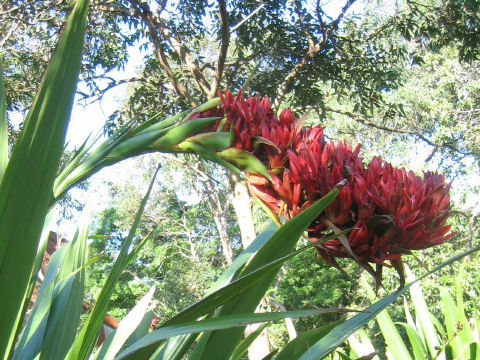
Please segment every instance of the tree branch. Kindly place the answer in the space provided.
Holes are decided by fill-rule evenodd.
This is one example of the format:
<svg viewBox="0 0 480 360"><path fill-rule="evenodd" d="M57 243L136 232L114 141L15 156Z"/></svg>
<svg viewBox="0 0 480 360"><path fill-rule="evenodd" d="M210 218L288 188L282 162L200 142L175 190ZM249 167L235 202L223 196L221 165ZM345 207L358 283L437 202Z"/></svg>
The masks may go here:
<svg viewBox="0 0 480 360"><path fill-rule="evenodd" d="M299 18L300 24L300 26L307 40L309 47L309 49L314 47L315 43L312 35L307 29L305 26L304 21L304 17L301 10L297 4L294 0L291 0L292 5L294 8Z"/></svg>
<svg viewBox="0 0 480 360"><path fill-rule="evenodd" d="M160 33L168 42L172 46L175 51L180 57L192 74L198 85L203 94L208 97L211 91L210 86L204 75L200 70L196 64L195 61L190 54L183 45L176 37L172 36L169 30L163 23L159 17L152 14L151 18L158 27Z"/></svg>
<svg viewBox="0 0 480 360"><path fill-rule="evenodd" d="M349 8L358 0L348 0L347 2L341 10L340 14L337 17L331 24L329 27L333 28L331 29L336 29L344 17Z"/></svg>
<svg viewBox="0 0 480 360"><path fill-rule="evenodd" d="M294 79L297 75L310 61L320 50L324 48L328 41L331 32L337 29L339 24L345 15L348 10L353 4L357 0L348 0L346 4L345 4L337 18L329 24L321 40L315 44L309 41L309 46L307 51L303 58L302 58L286 76L277 91L277 95L273 103L274 111L278 111L280 104L282 103L285 96L288 88Z"/></svg>
<svg viewBox="0 0 480 360"><path fill-rule="evenodd" d="M218 90L222 77L225 65L230 38L229 26L225 0L218 0L219 11L221 27L221 42L220 53L218 59L215 75L214 81L213 85L209 94L209 99L214 98Z"/></svg>
<svg viewBox="0 0 480 360"><path fill-rule="evenodd" d="M324 110L334 112L340 114L345 115L362 124L366 126L378 129L384 131L392 133L402 134L409 135L413 136L431 146L435 148L445 148L455 152L464 156L479 156L476 153L468 151L463 151L457 148L450 143L437 143L429 139L423 135L415 131L402 129L392 128L372 122L365 116L361 114L341 110L333 109L328 107L324 107Z"/></svg>
<svg viewBox="0 0 480 360"><path fill-rule="evenodd" d="M14 22L7 33L0 39L0 49L2 48L5 43L10 37L14 31L18 28L18 23Z"/></svg>
<svg viewBox="0 0 480 360"><path fill-rule="evenodd" d="M151 39L154 46L156 55L158 60L168 79L173 86L177 94L183 99L188 102L191 107L196 107L197 103L193 99L188 93L186 89L178 80L169 64L168 60L156 31L155 23L152 18L152 14L147 4L140 4L135 0L129 0L133 7L137 8L137 13L145 22Z"/></svg>
<svg viewBox="0 0 480 360"><path fill-rule="evenodd" d="M104 12L117 13L118 13L129 16L134 17L138 15L134 8L130 9L118 4L107 4L103 3L105 4L93 4L89 7L93 10L96 10Z"/></svg>
<svg viewBox="0 0 480 360"><path fill-rule="evenodd" d="M96 91L91 92L93 93L88 93L77 91L77 93L83 97L79 100L84 101L93 98L88 104L91 104L103 98L106 92L120 85L132 83L139 82L147 84L151 84L155 86L160 87L161 85L155 83L145 78L135 78L116 80L112 78L104 76L99 78L107 79L111 81L103 88ZM99 79L98 77L94 79Z"/></svg>

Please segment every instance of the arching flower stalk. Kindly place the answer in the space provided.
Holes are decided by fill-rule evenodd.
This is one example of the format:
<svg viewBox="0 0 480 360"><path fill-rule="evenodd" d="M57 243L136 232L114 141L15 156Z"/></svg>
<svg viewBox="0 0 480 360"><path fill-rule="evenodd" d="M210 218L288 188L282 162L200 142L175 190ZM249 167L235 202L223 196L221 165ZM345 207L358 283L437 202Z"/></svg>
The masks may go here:
<svg viewBox="0 0 480 360"><path fill-rule="evenodd" d="M322 215L313 222L308 229L308 237L311 242L319 242L326 230L340 231L353 228L348 237L344 235L318 245L317 250L327 263L339 267L335 259L339 257L349 257L356 261L376 278L378 286L381 280L381 271L388 261L397 269L403 286L404 279L401 256L413 250L420 250L445 242L453 236L446 222L450 210L449 185L445 183L444 176L427 171L422 178L409 171L395 168L378 157L373 158L366 167L359 155L360 144L354 148L342 142L326 142L321 126L301 127L298 120L289 109L284 110L277 119L267 98L256 97L244 99L241 95L235 97L227 91L221 98L222 106L195 115L195 117L223 117L223 121L218 121L207 131L223 131L233 128L232 147L253 155L260 160L267 170L271 178L246 171L251 193L262 201L277 215L290 219L330 191L339 181L346 180L338 196ZM376 264L376 271L371 265Z"/></svg>

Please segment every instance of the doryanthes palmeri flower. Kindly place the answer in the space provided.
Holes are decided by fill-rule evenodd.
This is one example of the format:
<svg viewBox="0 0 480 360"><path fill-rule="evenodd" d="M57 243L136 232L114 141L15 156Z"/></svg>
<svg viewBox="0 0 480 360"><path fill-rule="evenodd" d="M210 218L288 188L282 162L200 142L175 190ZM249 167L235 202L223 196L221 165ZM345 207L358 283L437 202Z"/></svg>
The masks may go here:
<svg viewBox="0 0 480 360"><path fill-rule="evenodd" d="M353 184L353 192L355 221L354 228L348 238L349 246L359 262L365 266L369 263L375 263L379 265L385 265L385 261L389 260L397 265L402 263L400 259L403 254L409 254L411 250L421 250L444 242L453 237L453 233L447 235L450 229L445 223L450 211L449 184L445 183L443 176L430 172L425 173L423 180L412 172L396 168L376 157L369 164L363 177L355 176ZM352 257L339 239L322 244L319 251L328 262L335 264L334 257ZM403 282L403 275L399 266L400 275Z"/></svg>
<svg viewBox="0 0 480 360"><path fill-rule="evenodd" d="M240 94L235 97L228 92L221 96L223 107L196 116L226 116L223 130L234 129L232 146L255 155L269 171L272 182L257 174L246 174L252 194L264 202L276 215L289 219L297 214L325 195L344 179L348 182L341 188L337 197L320 217L315 220L307 230L310 241L319 243L317 250L328 263L337 266L336 257L351 257L377 277L382 273L372 271L370 263L377 264L378 270L389 261L397 268L403 281L401 270L401 255L445 242L455 234L448 234L450 226L445 225L450 210L449 185L445 183L443 176L429 172L425 173L423 179L411 172L396 168L376 156L366 167L359 155L360 145L353 148L342 142L325 142L322 126L301 127L291 110L285 109L277 119L268 99L256 97L244 99ZM327 230L341 231L347 229L353 229L349 234L323 243L319 242Z"/></svg>

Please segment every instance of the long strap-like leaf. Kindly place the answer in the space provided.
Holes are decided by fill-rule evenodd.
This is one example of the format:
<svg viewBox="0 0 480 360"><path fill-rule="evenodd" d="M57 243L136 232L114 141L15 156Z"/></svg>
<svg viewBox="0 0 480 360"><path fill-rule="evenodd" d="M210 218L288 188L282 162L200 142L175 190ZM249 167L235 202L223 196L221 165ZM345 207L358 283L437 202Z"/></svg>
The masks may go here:
<svg viewBox="0 0 480 360"><path fill-rule="evenodd" d="M77 82L84 39L88 1L79 0L76 5L68 21L49 64L39 91L28 115L23 129L15 145L0 186L0 294L9 294L0 297L0 359L5 359L10 352L22 311L44 221L52 192L52 187L59 164L64 144L66 130L72 107Z"/></svg>
<svg viewBox="0 0 480 360"><path fill-rule="evenodd" d="M122 320L118 325L118 326L108 337L95 353L89 360L113 360L114 358L124 345L127 340L130 336L141 323L147 311L156 287L152 287L149 291Z"/></svg>
<svg viewBox="0 0 480 360"><path fill-rule="evenodd" d="M252 272L268 263L289 253L295 246L299 238L303 232L324 210L335 198L338 193L339 189L334 189L324 197L296 216L279 229L271 239L265 243L245 268L242 273L243 274ZM270 286L283 263L279 263L276 269L267 274L247 290L227 304L222 307L220 316L238 313L244 313L253 312ZM243 334L243 328L233 328L225 330L212 332L201 358L207 360L217 359L222 360L230 357L236 345L240 340ZM209 334L205 334L202 336L209 336Z"/></svg>
<svg viewBox="0 0 480 360"><path fill-rule="evenodd" d="M73 344L65 359L72 360L79 360L88 358L95 344L96 338L103 322L104 316L107 310L111 295L119 278L128 262L131 258L129 256L129 250L147 202L153 187L158 172L158 168L152 179L149 187L140 205L129 233L123 244L119 254L105 283L102 288L94 307L80 333Z"/></svg>
<svg viewBox="0 0 480 360"><path fill-rule="evenodd" d="M6 103L5 88L4 84L2 66L0 61L0 182L7 166L8 160L8 131L6 109Z"/></svg>
<svg viewBox="0 0 480 360"><path fill-rule="evenodd" d="M426 277L442 268L471 254L480 250L479 246L471 250L464 252L453 257L435 267L430 271L413 282L408 284L400 290L385 297L370 306L361 313L356 315L335 328L331 332L309 348L299 359L302 360L315 360L320 359L327 355L346 340L349 336L362 327L403 294L414 284Z"/></svg>
<svg viewBox="0 0 480 360"><path fill-rule="evenodd" d="M249 324L283 319L288 318L296 318L321 314L336 313L343 313L347 311L339 309L313 309L311 310L303 310L283 312L257 313L228 315L226 316L173 325L161 328L153 332L141 339L121 353L118 358L120 360L138 360L142 359L140 352L141 348L146 348L153 344L158 343L162 340L174 336L185 334L222 329L226 329L234 327L238 327L242 328Z"/></svg>

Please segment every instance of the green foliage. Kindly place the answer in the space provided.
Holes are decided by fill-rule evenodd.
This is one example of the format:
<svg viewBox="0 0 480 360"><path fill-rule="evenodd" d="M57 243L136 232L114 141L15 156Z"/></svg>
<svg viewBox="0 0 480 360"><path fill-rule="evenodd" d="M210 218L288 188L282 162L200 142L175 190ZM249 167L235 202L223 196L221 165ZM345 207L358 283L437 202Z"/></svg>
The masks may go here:
<svg viewBox="0 0 480 360"><path fill-rule="evenodd" d="M307 251L290 260L284 267L284 270L276 291L275 298L288 309L293 309L308 308L313 306L318 307L348 307L355 303L354 298L357 294L356 290L358 283L349 274L353 274L357 270L355 265L350 262L341 262L345 274L324 263L321 259L315 262L315 256L313 251ZM297 331L305 331L314 327L319 327L325 324L325 320L334 320L327 317L320 319L310 318L304 319L300 319L296 325Z"/></svg>
<svg viewBox="0 0 480 360"><path fill-rule="evenodd" d="M170 346L181 344L175 354L182 357L194 342L194 357L223 359L242 352L242 332L246 323L323 313L309 310L280 313L253 314L261 298L268 292L283 263L288 264L274 295L290 309L346 305L356 303L357 283L337 272L312 261L312 252L293 252L299 235L336 194L320 201L272 235L270 228L239 256L208 291L208 285L222 271L226 261L212 223L215 214L203 204L185 201L168 187L159 189L151 207L146 209L147 220L140 222L140 214L146 206L146 197L138 214L133 210L141 197L129 188L119 192L116 207L104 211L97 223L96 236L90 247L96 264L86 263L85 236L69 248L82 244L71 257L66 255L56 275L52 267L33 314L12 356L51 358L87 358L92 351L103 316L110 306L114 315L123 316L152 284L156 286L158 316L166 322L158 331L147 334L146 300L124 319L127 326L110 339L117 353L127 341L125 356L141 358L158 350L168 359ZM175 14L169 21L159 16L156 30L148 29L149 5L132 1L115 3L110 13L97 3L87 30L88 57L84 57L82 71L93 94L102 91L94 79L99 69L109 70L125 64L127 47L137 40L154 43L155 52L164 51L177 79L186 85L187 95L180 96L165 72L165 65L151 54L139 86L135 88L127 109L114 115L113 121L124 121L131 112L136 118L118 130L115 122L108 124L114 135L102 143L87 141L60 167L60 158L79 68L86 9L85 2L79 1L71 22L66 26L1 182L0 289L11 296L2 298L0 357L7 358L11 352L44 250L38 239L49 208L71 188L104 167L141 153L190 151L235 170L236 166L261 173L266 171L249 154L225 149L231 142L230 133L195 134L219 118L206 118L185 122L192 112L178 112L211 97L185 67L185 60L162 28L167 28L194 57L193 64L204 70L207 83L215 80L210 52L220 43L211 33L221 31L213 3L192 1L169 3ZM254 68L248 91L266 94L306 110L307 106L322 112L322 118L335 122L333 105L361 120L344 128L337 126L337 134L350 133L360 138L359 123L388 130L400 123L405 127L392 129L403 135L386 137L376 133L364 140L369 150L384 147L390 142L418 138L450 155L478 157L477 124L478 86L475 76L478 63L458 65L450 48L429 54L420 43L412 50L403 38L428 40L429 46L450 44L461 39L460 56L472 61L477 55L475 35L468 26L475 25L476 3L459 3L468 10L464 15L449 3L435 5L431 20L446 21L445 12L455 15L436 32L418 20L418 5L410 4L406 11L390 16L381 16L376 11L361 19L347 13L334 20L318 9L315 15L300 2L264 1L257 14L233 31L232 48L226 56L230 62L217 80L234 91L240 88ZM9 110L27 106L36 89L39 75L71 2L54 5L47 1L39 11L52 16L25 39L39 45L38 51L9 53L5 60L6 92L0 86L0 121L3 116L3 94ZM397 293L393 292L363 312L330 330L329 317L298 321L297 328L306 332L277 355L281 357L316 358L327 354L407 290ZM441 296L448 309L446 335L452 338L451 348L458 356L470 338L465 323L464 332L455 330L454 321L458 319L463 302L453 303L446 292L437 295L430 284L433 296ZM88 271L88 286L95 305L72 348L83 291L84 266ZM30 6L11 1L2 5L0 19L13 12L15 24L28 23L34 12ZM227 14L229 24L237 24L259 6L257 2L237 1ZM476 245L476 221L454 219L472 250ZM431 249L424 262L430 267L440 258L445 260L462 242L460 233L456 242L441 248L445 255ZM227 207L224 216L235 254L241 251L237 228ZM469 304L475 305L477 263L471 263ZM432 352L436 345L428 343L422 348L410 325L405 331L415 340L417 353ZM21 48L21 36L4 37L9 22L1 21L2 40ZM7 146L2 128L0 173L4 170ZM221 204L227 203L226 186L213 188ZM419 55L431 71L406 65L411 58L420 63ZM305 64L289 83L288 76L305 59ZM440 281L453 283L451 274L444 270ZM411 21L414 34L406 34L402 25ZM221 179L219 171L210 169L204 173ZM392 337L398 337L389 321L386 328ZM207 191L192 178L183 181ZM158 114L180 113L162 121ZM218 98L204 105L205 109L218 104ZM310 38L322 51L311 50ZM439 165L450 166L452 161L438 160ZM53 261L65 255L69 250L61 250ZM139 323L135 339L127 340ZM405 115L413 118L412 122L400 122ZM144 241L152 227L151 241ZM192 334L203 333L197 342ZM453 29L450 39L444 29ZM207 30L205 16L212 21ZM19 74L26 68L29 78ZM459 74L461 84L451 78ZM138 245L129 253L131 243ZM135 224L127 235L130 222Z"/></svg>
<svg viewBox="0 0 480 360"><path fill-rule="evenodd" d="M2 65L0 62L0 179L2 178L8 162L8 128L6 108L5 89L3 77L3 72Z"/></svg>
<svg viewBox="0 0 480 360"><path fill-rule="evenodd" d="M83 1L79 1L64 31L48 68L41 88L27 117L25 125L14 147L0 186L0 211L3 215L0 221L0 280L1 292L10 294L0 301L2 311L0 315L2 326L0 333L0 358L7 358L13 346L16 330L19 325L36 254L40 236L48 210L53 182L58 168L63 147L66 128L71 110L78 76L88 4Z"/></svg>
<svg viewBox="0 0 480 360"><path fill-rule="evenodd" d="M457 282L455 287L456 301L452 296L452 292L446 288L441 288L442 306L442 316L440 320L433 316L427 307L419 283L410 288L411 298L410 303L405 299L404 316L401 322L394 323L386 310L377 315L376 319L381 329L381 333L387 345L386 355L388 359L446 359L454 358L459 359L477 359L479 355L478 321L476 317L467 320L463 303L463 281L465 262L461 265ZM397 329L398 327L406 329L406 336L401 337ZM410 311L412 306L416 310L413 317ZM368 339L363 338L364 346L368 344ZM356 346L361 353L362 349Z"/></svg>
<svg viewBox="0 0 480 360"><path fill-rule="evenodd" d="M119 252L115 251L115 245L106 248L108 256L115 259L91 311L75 339L76 328L80 317L80 306L83 296L84 269L86 258L86 226L82 227L80 234L70 246L65 246L54 256L35 310L15 353L20 359L38 356L42 358L88 359L91 355L114 289L127 264L138 255L149 234L130 251L131 246L137 237L137 229L158 172L157 168L126 237L122 238ZM162 341L172 336L228 328L253 322L261 322L290 317L308 316L337 310L328 309L302 310L284 313L253 314L254 307L265 293L283 263L303 250L290 253L305 228L334 200L340 189L335 188L326 196L283 226L272 235L260 237L255 253L249 263L245 265L252 252L249 248L219 284L220 288L166 321L160 329L138 340L127 348L122 356L143 358L145 351L153 353ZM15 201L20 192L26 193L39 192L34 199L40 203L28 220L43 225L51 198L51 190L55 189L54 176L60 161L62 138L68 118L79 62L80 51L85 25L87 3L79 1L57 49L45 78L46 90L42 88L26 124L16 144L0 188ZM151 143L152 139L145 143L141 137L132 147L128 144L132 137L146 135L138 129L129 134L123 130L113 141L108 140L90 154L91 146L86 142L62 168L66 172L59 175L64 183L70 174L74 174L72 182L88 177L92 171L106 165L109 154L116 161L137 154L139 149ZM4 308L13 310L5 320L3 358L9 358L30 284L36 277L26 276L26 280L15 285L12 299L4 300ZM118 328L116 333L99 353L102 357L111 358L119 351L145 315L149 301L147 297L140 307L134 308L124 321L127 325ZM201 118L164 131L154 144L169 147L175 146L213 120ZM39 181L41 186L21 183L12 188L11 172L22 174L22 160L34 170L33 175L42 172L50 181ZM248 301L247 313L241 314L236 311L224 313L222 317L197 321L195 320L235 301L242 296ZM14 260L25 268L19 270L28 276L38 257L33 246L32 258L22 258L18 252L2 252L4 262ZM47 139L45 153L35 153L38 133L45 136L45 115L50 115L55 128ZM7 206L12 202L4 200L4 211L14 230L21 233L25 219L13 219L12 215L18 215L18 209ZM119 231L114 222L116 216L115 211L107 211L98 227L104 232ZM51 95L60 96L57 91L64 91L65 102L53 107ZM7 263L1 266L7 272L18 271L18 266ZM1 245L9 247L16 240L5 237ZM68 39L75 44L73 53L66 51ZM35 245L34 228L26 239ZM60 189L60 194L69 187L69 180ZM39 155L53 157L45 162ZM26 211L28 203L24 203L20 210ZM13 229L2 226L6 234ZM289 239L289 246L285 247L284 239ZM70 62L77 66L69 69ZM106 240L97 234L96 239ZM35 160L39 160L39 164L32 165ZM150 129L154 134L160 130ZM7 285L12 287L12 278ZM236 272L232 282L231 274Z"/></svg>
<svg viewBox="0 0 480 360"><path fill-rule="evenodd" d="M474 252L478 251L479 247L459 254L452 257L446 261L436 266L431 270L417 279L409 283L402 288L388 295L377 301L358 314L339 325L314 344L299 358L300 360L315 359L321 358L329 354L342 343L351 335L361 328L372 319L409 290L415 289L416 285L418 288L418 282L446 266L464 258ZM431 336L433 330L431 326L431 322L426 320L428 317L428 311L418 311L418 317L423 316L422 322L423 330L429 346L435 349L433 345L435 341ZM424 300L419 296L414 302L415 305L423 305L420 300Z"/></svg>

